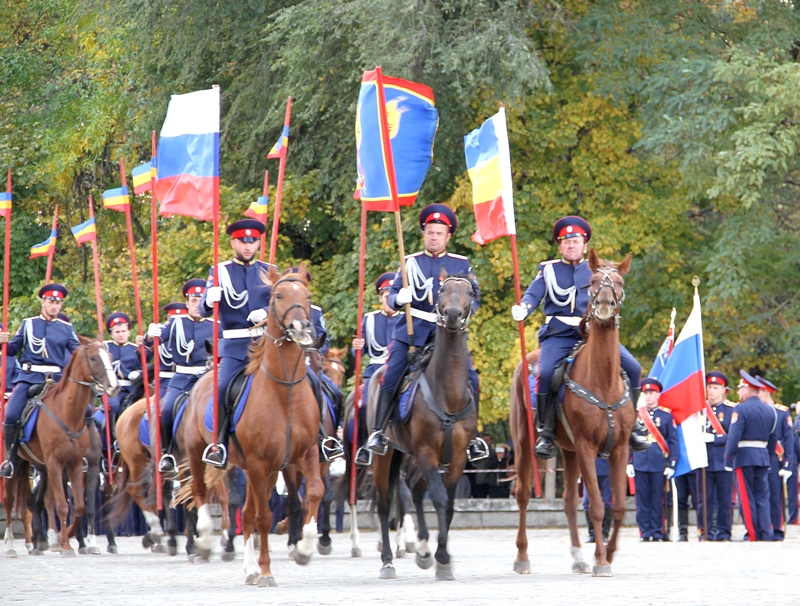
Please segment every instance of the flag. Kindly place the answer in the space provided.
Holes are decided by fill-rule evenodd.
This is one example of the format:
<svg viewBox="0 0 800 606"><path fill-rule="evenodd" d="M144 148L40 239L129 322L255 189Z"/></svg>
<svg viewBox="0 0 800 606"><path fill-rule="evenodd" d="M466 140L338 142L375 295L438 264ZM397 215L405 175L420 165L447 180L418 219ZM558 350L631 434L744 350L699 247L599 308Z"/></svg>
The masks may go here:
<svg viewBox="0 0 800 606"><path fill-rule="evenodd" d="M57 230L52 229L48 238L48 239L41 243L33 246L30 250L30 259L49 255L51 251L55 248L57 236Z"/></svg>
<svg viewBox="0 0 800 606"><path fill-rule="evenodd" d="M180 95L173 95L170 100L165 121L161 130L156 159L157 180L156 193L160 203L160 213L165 216L178 215L190 216L205 221L213 220L215 203L218 199L219 175L220 88L215 88Z"/></svg>
<svg viewBox="0 0 800 606"><path fill-rule="evenodd" d="M104 208L124 212L128 211L130 208L130 202L127 185L122 187L103 191L102 198Z"/></svg>
<svg viewBox="0 0 800 606"><path fill-rule="evenodd" d="M279 138L266 157L269 159L281 158L286 156L288 149L289 126L285 125Z"/></svg>
<svg viewBox="0 0 800 606"><path fill-rule="evenodd" d="M708 466L707 452L703 438L703 423L700 412L705 409L704 359L703 346L701 308L699 294L695 291L692 310L674 346L659 379L664 388L658 404L671 410L678 429L679 455L676 470L676 477L695 469Z"/></svg>
<svg viewBox="0 0 800 606"><path fill-rule="evenodd" d="M473 188L473 205L477 228L471 239L480 245L500 237L515 234L515 222L513 200L513 189L506 121L505 109L501 107L499 112L484 122L482 126L464 137L466 161L468 172Z"/></svg>
<svg viewBox="0 0 800 606"><path fill-rule="evenodd" d="M391 144L398 197L400 206L413 205L431 164L434 139L438 123L438 112L435 106L433 91L429 87L397 78L382 77L385 99L385 108L379 108L377 84L378 70L364 72L358 100L355 132L357 151L357 187L353 197L361 200L368 210L387 211L392 212L400 209L393 206L390 188L386 146ZM389 141L384 141L380 115L381 111L385 112L389 133Z"/></svg>
<svg viewBox="0 0 800 606"><path fill-rule="evenodd" d="M671 321L669 326L668 333L658 352L653 364L647 376L658 380L666 365L667 360L672 352L674 345L674 333L675 325L674 323L676 312L674 307L671 313Z"/></svg>
<svg viewBox="0 0 800 606"><path fill-rule="evenodd" d="M95 218L93 217L88 220L70 229L76 239L78 245L96 240L96 227Z"/></svg>
<svg viewBox="0 0 800 606"><path fill-rule="evenodd" d="M257 201L252 203L244 215L263 222L267 221L268 204L269 196L259 196Z"/></svg>
<svg viewBox="0 0 800 606"><path fill-rule="evenodd" d="M151 166L151 162L149 161L132 169L132 177L134 192L134 194L141 194L150 191L152 176L156 176L155 169Z"/></svg>
<svg viewBox="0 0 800 606"><path fill-rule="evenodd" d="M12 201L12 194L9 192L0 192L0 216L7 216L7 217L11 215Z"/></svg>

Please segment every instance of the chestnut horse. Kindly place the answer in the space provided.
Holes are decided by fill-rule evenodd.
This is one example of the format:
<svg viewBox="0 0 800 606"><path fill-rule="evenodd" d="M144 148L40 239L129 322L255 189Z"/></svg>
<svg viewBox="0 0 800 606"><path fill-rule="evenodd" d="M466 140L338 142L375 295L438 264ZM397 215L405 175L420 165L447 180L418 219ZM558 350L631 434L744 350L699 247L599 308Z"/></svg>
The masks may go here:
<svg viewBox="0 0 800 606"><path fill-rule="evenodd" d="M55 504L61 527L60 545L64 556L74 556L75 552L70 545L69 538L75 535L85 512L83 455L88 448L90 439L85 422L86 409L95 391L103 391L113 396L118 390L119 386L112 369L110 355L103 342L80 337L81 346L74 351L60 381L50 388L41 399L40 411L30 442L20 445L19 455L21 460L14 477L7 485L4 501L6 519L10 519L16 497L29 496L28 477L31 464L41 470L43 480L47 478L47 490ZM73 523L66 524L71 509L66 496L64 476L65 472L73 492ZM8 534L5 541L8 550Z"/></svg>
<svg viewBox="0 0 800 606"><path fill-rule="evenodd" d="M374 480L377 491L377 506L382 532L382 558L381 579L396 579L389 536L389 521L392 495L397 484L404 454L394 446L407 447L423 477L411 487L419 524L416 562L422 568L430 568L432 560L427 544L429 536L423 510L423 498L426 488L435 507L438 521L438 546L435 553L437 580L454 580L447 545L447 538L454 511L455 489L467 463L467 447L477 431L477 412L469 380L468 322L472 312L474 299L473 276L449 275L443 267L440 279L440 288L436 308L437 324L433 354L420 380L409 421L404 426L390 425L387 432L390 442L386 455L373 457ZM369 412L373 410L380 379L383 373L383 367L370 379Z"/></svg>
<svg viewBox="0 0 800 606"><path fill-rule="evenodd" d="M594 526L596 537L602 537L603 502L597 480L595 462L598 455L608 448L613 499L612 512L614 524L608 544L598 539L595 548L595 566L591 569L593 576L612 576L610 564L617 547L618 534L626 509L626 467L628 460L628 444L636 413L630 402L630 389L622 375L619 351L619 310L624 298L624 276L631 267L631 254L618 264L600 259L593 248L587 259L592 273L589 289L589 305L581 325L588 334L569 374L570 383L566 386L559 421L556 428L556 442L561 450L564 463L564 507L570 531L573 572L587 573L591 570L582 556L577 524L578 480L581 475L590 500L589 516ZM530 443L527 438L527 426L524 409L520 409L521 384L521 373L515 371L512 397L518 401L512 405L512 431L515 437L518 483L523 475L520 463L523 456L530 458ZM520 525L517 542L518 552L514 567L517 572L530 572L524 526ZM518 484L517 497L521 507L520 518L523 522L522 497L525 488Z"/></svg>
<svg viewBox="0 0 800 606"><path fill-rule="evenodd" d="M324 489L320 474L318 439L320 423L318 403L306 375L305 348L313 346L315 333L311 319L310 296L304 271L279 274L273 265L266 280L272 289L265 334L251 346L250 360L245 373L254 376L246 406L236 427L229 452L229 462L245 471L248 489L242 516L246 585L277 586L270 569L269 538L272 516L269 506L269 497L279 472L283 472L290 500L297 499L298 473L306 480L305 502L297 510L300 515L289 517L289 544L297 546L290 554L299 565L310 561L317 532L316 517ZM209 555L213 525L207 501L207 487L215 484L223 472L206 466L202 460L203 451L213 438L204 426L205 409L212 396L213 373L208 373L200 379L191 392L179 438L183 440L192 475L191 486L192 498L198 510L198 536L196 544L200 554ZM260 555L256 562L253 532L257 525L260 537Z"/></svg>

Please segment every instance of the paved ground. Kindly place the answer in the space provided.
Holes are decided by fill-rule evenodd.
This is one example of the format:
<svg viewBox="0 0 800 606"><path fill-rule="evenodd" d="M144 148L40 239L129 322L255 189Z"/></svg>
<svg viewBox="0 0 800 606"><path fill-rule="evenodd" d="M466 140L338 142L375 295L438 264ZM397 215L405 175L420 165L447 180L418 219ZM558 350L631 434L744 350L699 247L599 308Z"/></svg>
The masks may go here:
<svg viewBox="0 0 800 606"><path fill-rule="evenodd" d="M411 559L395 560L398 580L379 581L380 560L376 547L377 533L362 533L363 558L351 559L347 535L334 535L333 554L325 557L315 554L309 566L301 567L287 559L284 537L272 537L272 568L278 588L246 587L242 567L241 538L237 538L238 552L234 563L221 562L218 547L210 565L190 565L181 551L175 558L142 550L139 538L119 538L120 555L85 556L69 559L50 552L38 557L22 555L17 559L0 559L0 604L70 604L180 605L253 603L257 600L277 604L408 604L431 603L491 604L542 603L549 605L581 603L604 606L662 604L733 604L800 603L792 584L796 578L800 539L800 529L792 527L784 543L696 543L670 544L638 543L636 529L623 529L621 549L613 565L614 578L598 578L572 574L567 532L561 529L529 530L533 575L518 575L511 571L515 553L515 530L454 530L450 536L456 581L436 583L433 570L420 570ZM593 562L593 549L584 546L586 560ZM739 526L734 536L744 534Z"/></svg>

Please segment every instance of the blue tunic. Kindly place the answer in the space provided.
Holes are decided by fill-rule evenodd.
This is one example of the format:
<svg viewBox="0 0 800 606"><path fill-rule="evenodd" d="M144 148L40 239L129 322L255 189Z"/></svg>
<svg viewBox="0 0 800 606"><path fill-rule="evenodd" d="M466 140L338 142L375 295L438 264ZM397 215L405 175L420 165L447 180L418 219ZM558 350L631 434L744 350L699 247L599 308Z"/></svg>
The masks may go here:
<svg viewBox="0 0 800 606"><path fill-rule="evenodd" d="M399 316L402 320L401 313L390 316L382 311L372 311L364 315L362 322L362 334L365 344L361 354L366 358L362 377L367 380L388 360L388 345L394 330L394 324Z"/></svg>
<svg viewBox="0 0 800 606"><path fill-rule="evenodd" d="M132 392L133 388L131 384L131 380L137 377L131 377L131 373L141 373L141 360L139 351L135 344L128 342L120 345L112 340L107 340L105 343L108 349L112 359L112 367L117 378L120 382L120 389L116 396L108 397L109 406L116 416L119 414L122 401ZM147 360L151 359L152 355L151 351L147 349Z"/></svg>
<svg viewBox="0 0 800 606"><path fill-rule="evenodd" d="M722 435L717 434L710 422L706 421L705 432L714 434L714 439L713 443L706 443L708 463L707 472L724 472L725 463L724 458L725 449L728 439L728 434L730 431L731 420L736 404L730 402L726 400L715 405L710 404L713 411L726 433Z"/></svg>
<svg viewBox="0 0 800 606"><path fill-rule="evenodd" d="M666 464L673 468L676 466L679 448L675 422L670 411L665 408L657 407L652 410L647 410L654 424L665 439L670 455L665 455L658 444L654 443L645 451L632 453L632 463L636 472L657 472L663 474ZM646 437L648 432L646 430L638 432L641 436Z"/></svg>

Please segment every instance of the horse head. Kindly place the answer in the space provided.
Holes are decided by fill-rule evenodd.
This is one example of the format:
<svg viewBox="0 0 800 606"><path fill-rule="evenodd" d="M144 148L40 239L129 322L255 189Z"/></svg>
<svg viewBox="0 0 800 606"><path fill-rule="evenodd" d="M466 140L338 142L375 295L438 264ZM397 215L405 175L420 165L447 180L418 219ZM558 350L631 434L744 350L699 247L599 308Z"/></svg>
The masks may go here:
<svg viewBox="0 0 800 606"><path fill-rule="evenodd" d="M630 252L622 262L616 263L600 259L593 247L589 253L588 261L592 274L589 291L589 306L586 315L600 326L619 325L619 309L625 298L623 276L629 271L633 257Z"/></svg>
<svg viewBox="0 0 800 606"><path fill-rule="evenodd" d="M437 325L442 327L451 332L466 331L468 322L473 310L473 305L475 294L473 286L474 282L474 275L471 271L468 275L456 274L450 275L443 266L440 273L440 287L436 307Z"/></svg>
<svg viewBox="0 0 800 606"><path fill-rule="evenodd" d="M98 392L104 392L110 396L116 395L120 388L112 367L110 354L103 340L93 340L79 335L82 353L80 358L88 375L85 379L92 380L91 386Z"/></svg>
<svg viewBox="0 0 800 606"><path fill-rule="evenodd" d="M308 284L304 264L301 264L298 273L288 269L280 275L275 267L271 265L267 283L272 286L272 292L270 300L270 312L268 322L274 322L283 334L284 338L292 341L304 349L312 347L315 341L316 333L311 320L311 296L307 286Z"/></svg>

